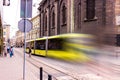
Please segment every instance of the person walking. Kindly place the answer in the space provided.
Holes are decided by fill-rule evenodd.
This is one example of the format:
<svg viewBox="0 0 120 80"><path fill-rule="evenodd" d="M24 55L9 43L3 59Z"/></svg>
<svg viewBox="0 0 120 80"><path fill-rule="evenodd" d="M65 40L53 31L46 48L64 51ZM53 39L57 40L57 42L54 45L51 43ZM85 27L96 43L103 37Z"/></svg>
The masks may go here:
<svg viewBox="0 0 120 80"><path fill-rule="evenodd" d="M14 55L13 48L12 46L11 46L9 54L10 54L10 58L11 57Z"/></svg>
<svg viewBox="0 0 120 80"><path fill-rule="evenodd" d="M7 56L6 47L4 45L4 56L6 57Z"/></svg>
<svg viewBox="0 0 120 80"><path fill-rule="evenodd" d="M7 46L7 51L8 55L10 51L10 47L8 46Z"/></svg>
<svg viewBox="0 0 120 80"><path fill-rule="evenodd" d="M29 47L29 57L31 57L31 47Z"/></svg>

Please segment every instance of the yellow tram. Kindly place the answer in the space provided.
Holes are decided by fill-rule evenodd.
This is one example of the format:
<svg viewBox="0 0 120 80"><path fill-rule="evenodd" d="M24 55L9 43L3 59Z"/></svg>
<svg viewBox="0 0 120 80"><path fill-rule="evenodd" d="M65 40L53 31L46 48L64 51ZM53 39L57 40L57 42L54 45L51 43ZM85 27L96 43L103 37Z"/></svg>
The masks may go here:
<svg viewBox="0 0 120 80"><path fill-rule="evenodd" d="M28 52L28 48L31 47L32 49L32 54L43 56L54 58L65 60L76 61L87 61L91 59L87 56L86 52L87 53L88 53L93 50L94 50L94 39L95 39L92 35L86 34L68 33L70 34L63 34L52 36L40 38L34 40L30 40L26 42L26 52Z"/></svg>

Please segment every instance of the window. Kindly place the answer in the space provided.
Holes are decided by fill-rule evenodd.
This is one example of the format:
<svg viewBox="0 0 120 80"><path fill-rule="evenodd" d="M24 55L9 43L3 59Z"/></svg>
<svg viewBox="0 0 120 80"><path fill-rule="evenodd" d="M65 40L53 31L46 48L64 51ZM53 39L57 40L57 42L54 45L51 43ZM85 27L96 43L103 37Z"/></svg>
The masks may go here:
<svg viewBox="0 0 120 80"><path fill-rule="evenodd" d="M78 6L78 16L77 14L78 20L77 18L79 25L78 23L78 28L81 28L81 3L79 3Z"/></svg>
<svg viewBox="0 0 120 80"><path fill-rule="evenodd" d="M55 28L55 14L53 10L52 15L52 28Z"/></svg>
<svg viewBox="0 0 120 80"><path fill-rule="evenodd" d="M10 6L10 0L3 0L3 6Z"/></svg>
<svg viewBox="0 0 120 80"><path fill-rule="evenodd" d="M62 10L62 23L65 24L66 22L66 8L65 3L63 3Z"/></svg>
<svg viewBox="0 0 120 80"><path fill-rule="evenodd" d="M95 18L95 0L87 0L86 3L86 16L87 20L91 20Z"/></svg>
<svg viewBox="0 0 120 80"><path fill-rule="evenodd" d="M48 42L48 50L58 50L62 49L62 39L49 39Z"/></svg>
<svg viewBox="0 0 120 80"><path fill-rule="evenodd" d="M35 49L45 50L45 42L47 41L43 40L39 40L41 41L36 41L35 44Z"/></svg>
<svg viewBox="0 0 120 80"><path fill-rule="evenodd" d="M44 22L45 27L45 31L47 31L47 15L45 15L45 24Z"/></svg>

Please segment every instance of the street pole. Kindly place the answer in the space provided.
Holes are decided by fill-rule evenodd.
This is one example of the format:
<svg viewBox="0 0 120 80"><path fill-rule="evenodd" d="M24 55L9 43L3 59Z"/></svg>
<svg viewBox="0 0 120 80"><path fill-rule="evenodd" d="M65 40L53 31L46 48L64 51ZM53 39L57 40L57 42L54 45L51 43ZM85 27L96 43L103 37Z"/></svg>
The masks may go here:
<svg viewBox="0 0 120 80"><path fill-rule="evenodd" d="M27 5L27 0L25 0L25 4L24 7L25 5L24 17L25 21L24 19L24 55L23 68L23 80L25 80L25 75L26 71L25 67L26 69L26 64L25 66L26 62L25 60L26 58L26 13L27 9L26 11Z"/></svg>
<svg viewBox="0 0 120 80"><path fill-rule="evenodd" d="M46 38L46 55L47 57L48 45L48 35Z"/></svg>
<svg viewBox="0 0 120 80"><path fill-rule="evenodd" d="M26 32L29 32L32 28L32 23L26 18L31 18L32 16L32 0L21 0L21 12L20 17L23 19L18 22L18 27L21 32L24 32L24 50L23 63L23 80L25 80L25 75L26 71L25 67L26 69ZM29 15L28 13L29 11Z"/></svg>

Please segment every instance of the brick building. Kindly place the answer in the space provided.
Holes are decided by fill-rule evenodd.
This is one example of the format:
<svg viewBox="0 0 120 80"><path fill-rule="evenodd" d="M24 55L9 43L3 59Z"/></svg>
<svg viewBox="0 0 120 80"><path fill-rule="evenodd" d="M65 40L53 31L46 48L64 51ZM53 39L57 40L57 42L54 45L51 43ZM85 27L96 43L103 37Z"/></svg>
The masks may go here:
<svg viewBox="0 0 120 80"><path fill-rule="evenodd" d="M68 33L84 33L93 34L97 36L99 41L102 42L109 44L115 44L115 36L116 32L115 25L115 0L42 0L42 2L40 2L39 10L40 14L40 37L47 36L55 35L59 34Z"/></svg>

